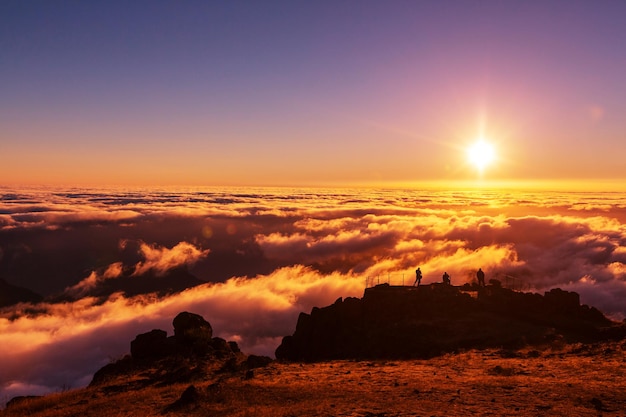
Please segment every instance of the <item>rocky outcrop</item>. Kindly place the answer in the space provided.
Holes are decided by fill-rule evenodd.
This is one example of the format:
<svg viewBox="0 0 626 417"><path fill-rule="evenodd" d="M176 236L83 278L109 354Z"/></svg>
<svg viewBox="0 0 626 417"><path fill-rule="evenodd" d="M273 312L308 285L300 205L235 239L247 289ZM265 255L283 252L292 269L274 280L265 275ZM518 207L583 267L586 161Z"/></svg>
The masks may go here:
<svg viewBox="0 0 626 417"><path fill-rule="evenodd" d="M29 396L18 396L14 397L7 402L6 405L6 409L10 410L11 409L23 403L37 398L41 398L41 396L27 395Z"/></svg>
<svg viewBox="0 0 626 417"><path fill-rule="evenodd" d="M211 325L201 316L193 313L185 312L181 312L173 319L174 336L179 343L191 346L198 343L208 342L211 340L213 331Z"/></svg>
<svg viewBox="0 0 626 417"><path fill-rule="evenodd" d="M137 335L135 339L131 343L131 356L137 360L147 360L159 358L168 355L173 349L173 343L170 343L167 338L167 332L159 329L155 329L149 332Z"/></svg>
<svg viewBox="0 0 626 417"><path fill-rule="evenodd" d="M214 354L223 356L240 352L236 342L227 343L224 339L212 337L212 327L202 316L187 312L181 312L173 319L174 335L169 338L164 330L154 329L149 332L137 335L131 343L131 357L137 361L148 361L178 354L185 356L194 355L199 357Z"/></svg>
<svg viewBox="0 0 626 417"><path fill-rule="evenodd" d="M607 337L616 326L595 308L580 305L578 294L557 289L549 291L544 295L517 292L494 285L483 287L457 287L441 284L435 284L418 287L395 287L384 284L366 290L362 299L355 298L339 299L332 305L322 308L313 308L310 314L300 313L294 335L284 337L275 353L277 359L300 361L313 361L333 359L372 358L424 358L465 349L494 347L517 348L526 345L545 343L558 338L564 338L569 341L594 341Z"/></svg>
<svg viewBox="0 0 626 417"><path fill-rule="evenodd" d="M141 370L151 369L155 376L143 380L143 384L168 384L193 381L202 378L211 363L217 363L217 367L225 371L233 372L244 371L254 367L265 366L272 360L265 357L247 357L240 350L236 342L213 336L212 326L202 316L188 312L182 312L173 319L174 335L168 337L164 330L156 329L137 335L131 343L131 354L113 363L107 365L96 372L90 385L94 386L101 385L123 375L128 375Z"/></svg>

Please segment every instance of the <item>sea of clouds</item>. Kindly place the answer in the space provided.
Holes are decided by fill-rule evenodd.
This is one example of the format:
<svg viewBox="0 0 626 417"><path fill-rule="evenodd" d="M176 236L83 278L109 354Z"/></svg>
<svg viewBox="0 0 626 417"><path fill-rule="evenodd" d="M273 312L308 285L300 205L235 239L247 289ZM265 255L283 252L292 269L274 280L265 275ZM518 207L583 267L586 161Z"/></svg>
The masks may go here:
<svg viewBox="0 0 626 417"><path fill-rule="evenodd" d="M450 273L454 286L475 280L475 271L481 266L489 279L497 279L513 289L541 292L557 287L578 292L583 303L595 306L615 320L626 318L626 202L624 193L583 193L509 190L469 190L232 188L196 189L4 189L0 189L0 278L49 297L72 295L76 301L13 306L0 310L0 405L15 395L44 393L87 385L97 369L129 352L130 342L136 335L158 327L172 333L171 320L181 310L202 314L213 326L215 335L238 342L244 352L271 355L283 336L293 333L299 312L330 304L339 297L362 296L365 286L383 282L411 285L418 265L425 274L422 283L439 282L444 271ZM206 283L171 296L113 294L106 301L89 296L89 290L106 280L127 279L151 270L156 280L170 269L183 267Z"/></svg>

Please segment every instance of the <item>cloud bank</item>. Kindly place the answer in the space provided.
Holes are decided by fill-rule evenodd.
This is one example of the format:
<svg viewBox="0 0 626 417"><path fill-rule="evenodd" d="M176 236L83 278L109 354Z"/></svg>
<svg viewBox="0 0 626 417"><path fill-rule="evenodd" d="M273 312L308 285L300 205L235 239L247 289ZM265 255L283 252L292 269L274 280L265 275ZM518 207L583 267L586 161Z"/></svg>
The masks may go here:
<svg viewBox="0 0 626 417"><path fill-rule="evenodd" d="M130 270L129 277L138 276L152 272L158 277L175 268L191 266L207 256L210 250L202 250L187 242L180 242L170 249L166 247L161 247L157 245L150 245L140 241L138 251L143 260L130 268L126 268L122 262L114 262L101 271L92 271L89 276L78 283L66 289L63 293L75 297L88 296L91 290L95 289L100 284L107 280L123 278L125 270ZM120 242L120 248L126 248L128 242L124 240Z"/></svg>
<svg viewBox="0 0 626 417"><path fill-rule="evenodd" d="M204 316L213 326L215 335L238 342L243 351L271 355L283 336L293 332L299 311L309 311L313 306L329 304L340 297L361 295L364 286L361 278L337 274L323 275L303 265L277 269L272 274L251 279L236 277L222 283L201 285L169 297L140 296L127 298L118 293L102 303L92 298L84 298L75 302L59 304L39 304L37 316L24 310L32 307L24 305L13 307L12 317L0 318L0 336L4 353L0 358L2 395L0 401L5 401L14 396L49 392L88 384L94 372L109 362L129 352L130 342L136 335L157 328L173 333L171 321L180 311L191 311Z"/></svg>
<svg viewBox="0 0 626 417"><path fill-rule="evenodd" d="M171 332L171 320L180 311L197 312L211 322L218 336L237 341L248 353L272 354L282 336L292 333L299 312L330 303L339 297L361 296L366 285L382 282L412 284L416 266L420 266L426 283L439 281L446 270L456 286L475 279L475 271L481 266L489 279L498 279L508 287L540 292L556 287L579 292L583 303L591 304L617 320L626 317L626 201L621 193L566 193L542 192L303 189L244 189L162 190L0 190L0 278L51 296L71 287L78 294L106 279L129 279L148 270L160 274L183 265L206 284L167 297L114 295L105 302L86 297L70 303L10 307L0 313L0 342L7 352L0 360L0 401L15 395L85 385L96 369L129 351L129 343L135 335L158 327Z"/></svg>

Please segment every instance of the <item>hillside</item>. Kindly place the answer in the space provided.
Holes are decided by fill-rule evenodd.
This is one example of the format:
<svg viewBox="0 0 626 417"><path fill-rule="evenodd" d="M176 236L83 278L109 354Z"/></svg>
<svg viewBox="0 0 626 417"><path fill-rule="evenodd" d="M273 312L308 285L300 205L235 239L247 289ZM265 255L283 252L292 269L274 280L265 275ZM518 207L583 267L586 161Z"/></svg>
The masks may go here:
<svg viewBox="0 0 626 417"><path fill-rule="evenodd" d="M311 363L290 363L274 362L246 376L247 371L231 372L212 371L199 381L144 386L139 383L145 376L140 373L132 373L106 384L20 401L0 414L5 417L117 416L214 416L263 417L352 416L356 417L451 416L485 415L502 416L622 416L626 406L626 342L610 342L589 345L556 343L529 350L514 351L493 349L444 355L426 360L376 361L335 361Z"/></svg>
<svg viewBox="0 0 626 417"><path fill-rule="evenodd" d="M427 415L447 416L484 415L619 415L626 407L626 344L623 325L609 321L596 309L580 305L577 294L554 289L544 295L517 293L497 287L474 289L434 285L417 289L383 286L367 289L362 299L349 298L300 316L295 334L286 337L277 351L278 360L242 353L236 344L214 336L211 324L199 315L183 311L173 319L174 335L155 329L138 335L130 344L130 355L99 369L88 387L41 397L18 397L11 400L0 416L149 416L172 415L199 416L404 416ZM358 356L347 348L358 346L360 359L338 359L339 354ZM370 331L365 332L359 323L366 323ZM300 355L288 359L285 352Z"/></svg>

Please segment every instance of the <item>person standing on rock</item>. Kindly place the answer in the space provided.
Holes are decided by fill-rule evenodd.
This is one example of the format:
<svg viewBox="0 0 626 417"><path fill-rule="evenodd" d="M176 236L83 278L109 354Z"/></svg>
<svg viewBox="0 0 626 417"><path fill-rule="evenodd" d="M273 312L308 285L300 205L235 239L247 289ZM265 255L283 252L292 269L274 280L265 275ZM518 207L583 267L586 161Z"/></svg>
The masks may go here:
<svg viewBox="0 0 626 417"><path fill-rule="evenodd" d="M476 274L479 286L485 287L485 275L481 268L480 267Z"/></svg>
<svg viewBox="0 0 626 417"><path fill-rule="evenodd" d="M416 272L416 278L414 283L413 286L415 286L419 287L421 282L422 276L422 274L420 268L418 267L415 272Z"/></svg>
<svg viewBox="0 0 626 417"><path fill-rule="evenodd" d="M449 285L451 284L450 275L446 272L444 272L443 277L443 283Z"/></svg>

